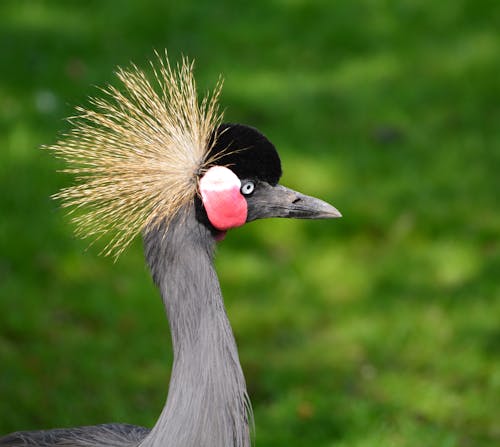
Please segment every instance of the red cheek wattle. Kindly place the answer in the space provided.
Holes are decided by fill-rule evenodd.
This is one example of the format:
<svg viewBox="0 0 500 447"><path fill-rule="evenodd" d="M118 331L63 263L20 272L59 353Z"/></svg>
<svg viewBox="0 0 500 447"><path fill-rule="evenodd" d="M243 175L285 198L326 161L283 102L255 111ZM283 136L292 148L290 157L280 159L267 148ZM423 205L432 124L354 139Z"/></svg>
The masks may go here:
<svg viewBox="0 0 500 447"><path fill-rule="evenodd" d="M237 176L228 168L216 166L209 169L200 182L200 190L204 207L211 224L216 228L220 230L225 230L243 225L246 221L247 217L247 204L246 200L240 192L240 187L241 183Z"/></svg>
<svg viewBox="0 0 500 447"><path fill-rule="evenodd" d="M219 230L225 230L243 225L246 221L247 215L247 202L241 194L239 188L235 189L220 191L210 191L202 192L202 198L207 215L212 225Z"/></svg>

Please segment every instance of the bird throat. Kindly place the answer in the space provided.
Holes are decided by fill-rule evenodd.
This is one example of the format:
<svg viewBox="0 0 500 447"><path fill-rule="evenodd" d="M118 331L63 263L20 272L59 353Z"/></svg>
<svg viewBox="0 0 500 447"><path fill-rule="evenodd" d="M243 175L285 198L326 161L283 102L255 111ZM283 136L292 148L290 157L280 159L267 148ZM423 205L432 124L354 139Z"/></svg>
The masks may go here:
<svg viewBox="0 0 500 447"><path fill-rule="evenodd" d="M227 232L228 231L217 231L217 233L215 235L215 239L218 243L219 242L225 239Z"/></svg>
<svg viewBox="0 0 500 447"><path fill-rule="evenodd" d="M213 264L213 257L216 241L211 231L196 219L194 206L182 210L168 225L168 229L161 227L147 231L144 235L145 255L155 283L160 290L166 310L172 337L174 359L167 400L159 419L153 429L140 445L144 447L158 446L179 447L247 447L251 445L249 427L251 412L244 379L233 334L225 310L219 283Z"/></svg>

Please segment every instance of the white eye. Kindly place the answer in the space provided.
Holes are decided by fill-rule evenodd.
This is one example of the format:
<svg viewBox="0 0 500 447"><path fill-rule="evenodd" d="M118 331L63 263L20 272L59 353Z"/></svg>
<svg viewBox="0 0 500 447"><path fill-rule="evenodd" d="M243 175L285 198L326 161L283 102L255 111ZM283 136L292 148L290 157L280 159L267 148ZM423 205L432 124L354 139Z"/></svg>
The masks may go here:
<svg viewBox="0 0 500 447"><path fill-rule="evenodd" d="M242 186L240 190L243 195L249 195L253 192L255 187L254 182L250 181L246 181Z"/></svg>

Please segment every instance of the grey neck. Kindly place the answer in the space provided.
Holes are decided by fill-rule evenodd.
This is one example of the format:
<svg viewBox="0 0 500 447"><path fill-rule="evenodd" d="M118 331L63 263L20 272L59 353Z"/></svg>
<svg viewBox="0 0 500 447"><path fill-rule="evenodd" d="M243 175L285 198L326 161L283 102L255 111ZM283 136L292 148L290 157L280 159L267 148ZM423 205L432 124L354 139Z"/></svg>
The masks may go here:
<svg viewBox="0 0 500 447"><path fill-rule="evenodd" d="M172 337L174 360L167 401L159 418L151 432L139 446L143 447L250 447L249 420L251 412L244 378L239 361L236 343L225 311L219 283L213 264L215 240L209 229L196 219L194 204L177 215L166 230L161 228L146 232L144 237L145 253L154 281L160 290L166 310Z"/></svg>

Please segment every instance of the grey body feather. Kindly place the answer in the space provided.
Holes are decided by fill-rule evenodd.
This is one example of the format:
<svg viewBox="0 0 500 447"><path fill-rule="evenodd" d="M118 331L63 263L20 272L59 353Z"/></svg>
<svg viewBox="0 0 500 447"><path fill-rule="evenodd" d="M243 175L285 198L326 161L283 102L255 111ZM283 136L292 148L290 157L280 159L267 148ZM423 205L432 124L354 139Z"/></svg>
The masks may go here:
<svg viewBox="0 0 500 447"><path fill-rule="evenodd" d="M251 419L251 410L235 341L225 310L219 283L213 264L213 259L216 242L209 229L196 218L196 210L193 203L180 211L168 226L168 232L164 226L144 231L145 255L155 283L160 290L166 310L172 336L174 359L167 401L158 420L152 430L125 424L108 424L70 429L60 429L41 431L19 432L0 438L0 447L36 446L41 447L61 446L70 447L247 447L251 445L249 423Z"/></svg>
<svg viewBox="0 0 500 447"><path fill-rule="evenodd" d="M101 425L77 427L69 429L59 429L17 432L11 434L0 438L0 447L51 447L55 446L64 447L128 447L137 446L148 434L149 430L145 428L127 424L101 424Z"/></svg>

